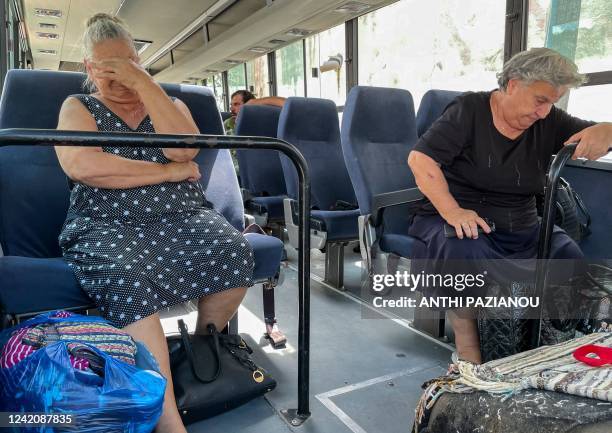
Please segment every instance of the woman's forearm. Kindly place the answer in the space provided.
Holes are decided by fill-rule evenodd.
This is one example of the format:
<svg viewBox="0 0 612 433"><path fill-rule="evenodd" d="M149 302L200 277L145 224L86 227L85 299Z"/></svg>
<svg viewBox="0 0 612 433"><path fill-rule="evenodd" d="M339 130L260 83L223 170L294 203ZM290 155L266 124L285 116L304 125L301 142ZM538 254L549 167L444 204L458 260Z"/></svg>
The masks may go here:
<svg viewBox="0 0 612 433"><path fill-rule="evenodd" d="M422 153L417 151L413 151L409 154L408 163L415 177L416 183L420 190L430 201L443 218L449 211L459 208L460 206L451 194L446 180L441 169L433 159Z"/></svg>
<svg viewBox="0 0 612 433"><path fill-rule="evenodd" d="M61 166L71 179L89 186L108 189L126 189L162 183L170 180L169 171L166 165L154 162L133 160L103 152L87 152L87 154L75 155L73 159L78 159L78 163L71 164L69 156Z"/></svg>
<svg viewBox="0 0 612 433"><path fill-rule="evenodd" d="M137 88L138 93L148 112L155 129L155 132L159 134L199 134L199 130L193 121L182 111L178 107L159 85L151 79L151 81L147 81ZM197 154L200 149L163 149L164 155L172 161L179 162L186 162L192 160Z"/></svg>

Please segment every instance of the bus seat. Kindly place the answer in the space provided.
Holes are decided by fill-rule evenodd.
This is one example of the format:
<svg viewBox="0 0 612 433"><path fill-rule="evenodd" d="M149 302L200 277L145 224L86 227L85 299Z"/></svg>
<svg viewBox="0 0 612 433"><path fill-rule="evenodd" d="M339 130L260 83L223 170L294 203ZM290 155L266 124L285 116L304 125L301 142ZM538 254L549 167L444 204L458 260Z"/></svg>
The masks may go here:
<svg viewBox="0 0 612 433"><path fill-rule="evenodd" d="M224 121L232 117L232 113L230 112L226 112L224 111L220 113L222 118L222 121Z"/></svg>
<svg viewBox="0 0 612 433"><path fill-rule="evenodd" d="M236 151L245 206L248 212L255 217L256 222L261 226L267 226L271 222L284 222L283 205L283 200L286 196L286 188L278 151L257 151L241 149ZM236 120L235 135L240 136L255 136L276 138L281 108L267 105L244 105L241 109Z"/></svg>
<svg viewBox="0 0 612 433"><path fill-rule="evenodd" d="M336 104L329 100L314 98L290 97L284 104L279 120L278 137L296 146L304 156L308 164L311 182L311 247L326 250L325 281L338 288L343 286L343 257L344 247L348 241L358 240L358 221L359 212L355 195L342 154ZM284 202L285 222L291 244L296 248L298 231L296 202L298 191L298 181L297 172L287 157L281 154L281 162L289 198Z"/></svg>
<svg viewBox="0 0 612 433"><path fill-rule="evenodd" d="M416 117L416 125L418 137L421 137L433 123L437 120L447 107L457 96L461 95L462 92L445 90L439 90L433 89L426 92L421 100Z"/></svg>
<svg viewBox="0 0 612 433"><path fill-rule="evenodd" d="M566 179L580 196L591 217L591 234L581 241L579 245L587 259L600 260L612 260L612 231L609 224L612 207L612 191L609 187L612 180L612 164L599 162L589 163L571 162L562 171L561 176Z"/></svg>
<svg viewBox="0 0 612 433"><path fill-rule="evenodd" d="M71 271L61 257L57 239L68 209L69 192L66 178L59 165L53 148L25 145L0 147L0 243L4 257L0 255L0 309L12 319L38 312L61 308L74 309L90 308L94 305L79 287ZM12 70L7 74L0 103L0 128L22 128L55 129L61 104L69 94L83 93L82 86L85 75L77 73L27 70ZM201 180L208 200L238 229L244 228L243 208L238 184L229 150L201 149L197 159L203 175ZM201 132L205 134L223 134L223 128L213 95L208 89L196 86L171 84L163 86L169 95L179 97L190 109ZM248 238L254 251L256 277L272 288L277 282L283 245L277 238L252 233Z"/></svg>
<svg viewBox="0 0 612 433"><path fill-rule="evenodd" d="M346 102L342 122L342 147L344 156L357 197L361 214L359 221L360 248L364 264L370 279L376 274L394 274L400 261L410 258L414 245L420 241L407 234L412 217L411 204L421 199L422 195L416 187L416 182L407 164L407 156L417 140L415 115L412 95L405 89L357 86L351 89ZM425 310L415 311L414 326L439 338L443 328L438 314Z"/></svg>

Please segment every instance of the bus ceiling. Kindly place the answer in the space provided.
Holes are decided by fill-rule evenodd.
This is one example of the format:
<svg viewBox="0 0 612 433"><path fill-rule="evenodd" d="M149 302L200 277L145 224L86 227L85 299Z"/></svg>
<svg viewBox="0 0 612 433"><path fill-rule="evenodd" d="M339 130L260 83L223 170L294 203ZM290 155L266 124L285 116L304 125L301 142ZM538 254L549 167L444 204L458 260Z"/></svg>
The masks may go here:
<svg viewBox="0 0 612 433"><path fill-rule="evenodd" d="M244 62L341 23L373 10L394 2L394 0L216 0L177 0L170 2L163 0L68 0L23 0L23 20L31 51L34 68L54 70L82 70L81 38L86 20L95 13L103 12L118 16L126 22L138 44L139 53L144 66L161 81L174 82L206 78L211 72L229 69L234 64Z"/></svg>

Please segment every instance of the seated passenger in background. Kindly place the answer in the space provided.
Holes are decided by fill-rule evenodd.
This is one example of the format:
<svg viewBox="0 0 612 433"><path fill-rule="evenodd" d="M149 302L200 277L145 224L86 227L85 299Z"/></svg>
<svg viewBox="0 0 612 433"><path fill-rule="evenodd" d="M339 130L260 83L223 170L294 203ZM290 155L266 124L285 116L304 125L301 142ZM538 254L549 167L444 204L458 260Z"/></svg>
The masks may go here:
<svg viewBox="0 0 612 433"><path fill-rule="evenodd" d="M193 161L199 149L173 149L113 147L76 147L58 146L56 150L62 168L73 182L68 215L59 239L64 255L84 291L90 296L106 319L146 344L159 363L161 371L168 381L162 413L156 432L186 433L175 404L166 341L158 312L165 308L198 298L198 333L205 333L207 323L214 323L218 329L223 329L240 304L248 287L252 285L253 258L251 249L244 237L213 209L206 207L197 163ZM176 134L199 134L198 129L186 105L178 99L171 99L140 65L132 37L120 20L105 14L97 14L88 21L84 37L85 63L92 94L71 96L63 104L59 117L58 130L133 132Z"/></svg>
<svg viewBox="0 0 612 433"><path fill-rule="evenodd" d="M409 230L410 235L423 240L424 248L415 248L414 258L435 258L435 267L443 272L450 259L468 260L473 264L486 259L531 259L536 257L539 227L535 196L543 191L546 171L551 157L567 143L580 141L572 158L582 157L593 160L603 157L612 145L612 124L590 122L573 117L553 105L571 88L579 86L584 82L584 76L578 73L576 65L553 50L542 48L535 48L516 55L506 63L498 77L499 89L486 92L470 92L458 97L420 139L407 159L419 188L427 198L417 214ZM459 357L477 363L481 361L477 324L461 309L447 311L456 337L456 345ZM551 259L571 259L583 257L579 246L563 231L555 226L552 239ZM444 222L455 228L457 238L445 238ZM493 234L483 218L489 218L497 227ZM441 293L424 289L424 296L436 296ZM458 296L461 292L452 290L446 296ZM482 267L474 266L474 273L482 273ZM488 234L478 236L478 226Z"/></svg>
<svg viewBox="0 0 612 433"><path fill-rule="evenodd" d="M253 93L247 90L238 90L231 95L231 117L224 121L224 127L227 135L233 135L234 133L236 119L241 108L245 104L274 105L272 106L282 107L286 99L287 98L272 96L270 97L256 98Z"/></svg>

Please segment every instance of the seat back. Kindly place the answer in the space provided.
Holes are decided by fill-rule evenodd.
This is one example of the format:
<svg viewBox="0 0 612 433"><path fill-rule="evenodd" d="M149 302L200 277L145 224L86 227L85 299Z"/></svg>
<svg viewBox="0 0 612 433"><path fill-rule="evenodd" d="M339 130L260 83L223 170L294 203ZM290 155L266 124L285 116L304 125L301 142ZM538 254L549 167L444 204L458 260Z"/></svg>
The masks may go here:
<svg viewBox="0 0 612 433"><path fill-rule="evenodd" d="M53 148L27 145L0 147L0 244L5 255L33 257L61 257L57 239L65 219L69 200L69 192L66 178L60 167ZM7 74L0 103L0 129L17 128L56 129L60 107L69 94L83 93L84 74L67 72L23 70L12 70ZM207 199L236 227L243 228L243 209L238 185L229 150L202 149L197 158L203 176L201 182L206 192ZM163 85L168 94L180 98L190 109L201 132L207 134L223 134L221 119L212 94L207 88L185 85Z"/></svg>
<svg viewBox="0 0 612 433"><path fill-rule="evenodd" d="M417 131L418 137L421 137L434 122L439 118L446 108L457 96L461 95L462 92L432 89L426 92L423 97L419 106L416 118Z"/></svg>
<svg viewBox="0 0 612 433"><path fill-rule="evenodd" d="M563 169L561 176L566 179L580 196L591 217L591 235L586 237L579 245L588 259L605 259L610 260L612 256L612 230L610 230L609 216L612 211L612 191L609 187L612 177L612 170L608 164L595 162L584 166L568 166ZM598 164L602 168L592 168Z"/></svg>
<svg viewBox="0 0 612 433"><path fill-rule="evenodd" d="M249 191L253 196L277 196L286 194L285 182L281 164L279 152L272 151L237 150L236 155L239 167L241 186ZM235 128L235 136L255 136L276 138L281 109L275 106L263 105L244 105L241 109L237 118Z"/></svg>
<svg viewBox="0 0 612 433"><path fill-rule="evenodd" d="M226 112L224 111L220 113L222 118L222 121L224 121L232 117L232 113L230 112Z"/></svg>
<svg viewBox="0 0 612 433"><path fill-rule="evenodd" d="M329 210L340 200L351 203L357 204L355 195L342 154L337 109L333 101L325 99L296 97L289 97L284 105L279 120L278 137L296 146L304 156L309 166L311 185L311 207L323 210ZM297 199L298 189L298 182L297 171L287 156L281 154L281 161L288 195L292 198Z"/></svg>
<svg viewBox="0 0 612 433"><path fill-rule="evenodd" d="M361 214L369 214L372 210L372 200L375 195L405 189L417 187L414 178L407 164L407 156L417 140L413 100L411 94L405 89L355 86L350 91L346 102L342 122L342 147L344 156L357 197ZM406 233L410 217L404 205L385 210L385 232Z"/></svg>

